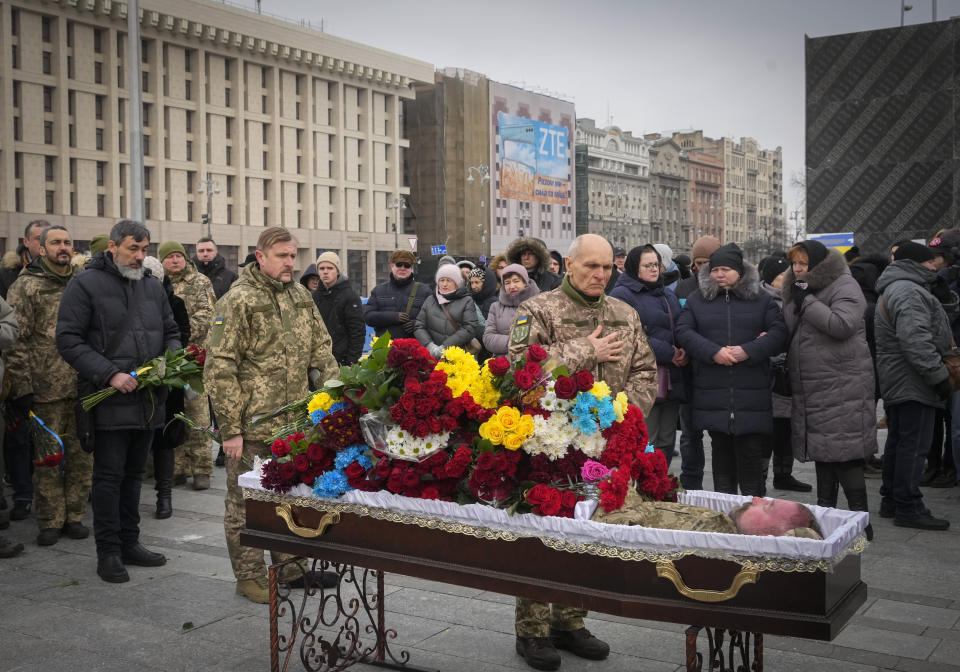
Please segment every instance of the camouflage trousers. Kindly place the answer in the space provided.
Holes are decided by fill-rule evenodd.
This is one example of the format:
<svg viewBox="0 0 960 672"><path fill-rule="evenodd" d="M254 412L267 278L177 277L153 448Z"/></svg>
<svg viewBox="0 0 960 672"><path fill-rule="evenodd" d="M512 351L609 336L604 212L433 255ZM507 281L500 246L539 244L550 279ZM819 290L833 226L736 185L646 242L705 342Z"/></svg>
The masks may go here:
<svg viewBox="0 0 960 672"><path fill-rule="evenodd" d="M249 470L241 460L234 460L228 457L225 464L227 479L227 492L225 500L224 526L228 551L235 577L239 581L266 577L267 571L262 549L245 546L240 543L239 537L245 526L245 510L242 489L238 484L239 475ZM269 444L262 441L245 441L243 445L243 457L251 462L255 455L265 459L270 456ZM288 560L296 556L271 551L271 560L274 564ZM286 580L295 578L301 574L295 565L287 567L286 575L281 577Z"/></svg>
<svg viewBox="0 0 960 672"><path fill-rule="evenodd" d="M197 475L211 475L213 471L213 463L210 438L202 433L188 428L186 441L182 445L175 448L175 462L174 473L190 476ZM210 424L209 404L206 395L201 395L192 400L185 400L184 414L205 428Z"/></svg>
<svg viewBox="0 0 960 672"><path fill-rule="evenodd" d="M534 638L543 638L549 636L551 628L555 630L568 631L576 630L584 627L583 619L588 613L584 609L543 602L517 597L515 615L515 629L517 637Z"/></svg>
<svg viewBox="0 0 960 672"><path fill-rule="evenodd" d="M82 522L91 489L93 465L93 455L82 450L77 438L75 409L73 400L48 403L35 403L34 412L50 429L58 434L64 443L64 456L60 468L34 467L33 475L36 519L39 529L60 528L67 522ZM42 459L40 455L35 455L34 459Z"/></svg>

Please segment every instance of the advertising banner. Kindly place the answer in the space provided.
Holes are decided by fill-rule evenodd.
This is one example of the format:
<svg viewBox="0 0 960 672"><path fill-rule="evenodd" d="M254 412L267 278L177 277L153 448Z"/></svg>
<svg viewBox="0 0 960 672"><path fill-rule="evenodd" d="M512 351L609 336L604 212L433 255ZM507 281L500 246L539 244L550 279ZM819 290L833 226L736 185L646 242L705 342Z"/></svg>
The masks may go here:
<svg viewBox="0 0 960 672"><path fill-rule="evenodd" d="M498 112L498 121L500 141L499 153L500 175L500 196L549 204L568 205L570 201L569 167L567 158L568 132L566 128Z"/></svg>

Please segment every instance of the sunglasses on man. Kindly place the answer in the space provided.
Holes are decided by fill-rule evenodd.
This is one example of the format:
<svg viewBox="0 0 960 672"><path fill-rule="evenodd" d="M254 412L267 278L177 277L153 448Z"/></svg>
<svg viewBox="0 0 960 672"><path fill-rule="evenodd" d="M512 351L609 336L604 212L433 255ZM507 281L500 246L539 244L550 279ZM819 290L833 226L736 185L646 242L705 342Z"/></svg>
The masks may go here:
<svg viewBox="0 0 960 672"><path fill-rule="evenodd" d="M412 264L407 262L397 262L393 265L399 268L412 268Z"/></svg>

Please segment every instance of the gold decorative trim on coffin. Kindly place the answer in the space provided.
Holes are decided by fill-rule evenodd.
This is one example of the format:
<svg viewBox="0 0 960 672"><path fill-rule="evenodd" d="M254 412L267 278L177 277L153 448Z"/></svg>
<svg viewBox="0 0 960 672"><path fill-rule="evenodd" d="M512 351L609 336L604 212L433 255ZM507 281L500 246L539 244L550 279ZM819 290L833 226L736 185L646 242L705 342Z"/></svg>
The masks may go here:
<svg viewBox="0 0 960 672"><path fill-rule="evenodd" d="M513 541L523 538L536 538L549 548L560 551L587 554L630 561L667 562L691 555L721 559L734 562L746 569L758 571L801 572L832 571L832 565L850 553L861 554L867 543L863 535L857 538L845 554L832 559L832 562L763 557L746 557L718 552L714 553L700 549L696 551L656 552L621 548L599 543L585 543L535 535L525 535L414 514L350 503L337 503L312 497L295 497L262 490L243 488L244 498L259 501L288 504L324 512L348 513L393 522L492 540Z"/></svg>

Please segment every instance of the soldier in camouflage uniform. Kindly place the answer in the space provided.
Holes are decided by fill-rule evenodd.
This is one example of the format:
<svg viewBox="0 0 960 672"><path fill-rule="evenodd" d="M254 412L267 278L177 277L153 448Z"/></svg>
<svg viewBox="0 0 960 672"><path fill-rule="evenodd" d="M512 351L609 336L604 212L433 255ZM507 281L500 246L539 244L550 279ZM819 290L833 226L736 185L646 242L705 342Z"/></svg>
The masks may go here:
<svg viewBox="0 0 960 672"><path fill-rule="evenodd" d="M64 446L63 468L35 467L33 473L37 523L39 528L38 545L51 545L57 542L62 532L72 539L85 539L90 531L82 522L91 488L93 456L82 450L78 442L74 407L77 394L77 373L61 357L56 346L55 335L61 296L74 273L72 240L66 229L58 224L44 230L41 236L41 254L27 265L8 292L9 303L16 311L20 329L19 339L8 355L8 374L11 379L12 406L25 417L31 411L62 438Z"/></svg>
<svg viewBox="0 0 960 672"><path fill-rule="evenodd" d="M167 241L158 248L158 256L171 283L175 294L185 302L190 322L191 344L202 348L213 320L214 306L216 299L210 280L198 271L193 263L187 260L184 248L178 241ZM209 438L200 432L190 431L184 444L175 448L176 454L174 484L181 484L192 474L194 490L204 490L209 488L213 465ZM190 399L185 397L184 407L186 415L204 427L209 426L210 422L208 401L204 394Z"/></svg>
<svg viewBox="0 0 960 672"><path fill-rule="evenodd" d="M236 593L258 603L268 603L268 588L263 551L240 545L239 536L246 522L242 491L238 484L238 476L246 470L240 458L269 457L268 438L275 430L295 420L288 414L252 427L251 420L308 394L308 380L315 387L324 381L338 376L339 370L331 350L331 340L309 292L292 278L298 243L286 229L270 226L259 237L256 261L245 266L240 278L217 303L214 321L208 338L204 382L218 419L227 461L227 489L224 523L228 549L237 583ZM308 577L328 585L338 578L325 572L322 578ZM272 552L273 562L279 562L291 556Z"/></svg>
<svg viewBox="0 0 960 672"><path fill-rule="evenodd" d="M657 366L636 311L624 302L603 295L613 268L613 249L601 236L587 234L577 238L571 246L566 262L567 273L558 289L543 293L520 304L510 336L509 354L512 359L520 358L531 344L538 343L571 370L589 369L596 379L605 381L613 394L624 391L631 403L647 413L653 405L657 387ZM517 597L515 623L517 652L535 669L557 669L562 661L555 647L567 649L579 656L590 659L604 659L609 653L608 645L590 634L582 622L587 610L554 604L550 604Z"/></svg>

